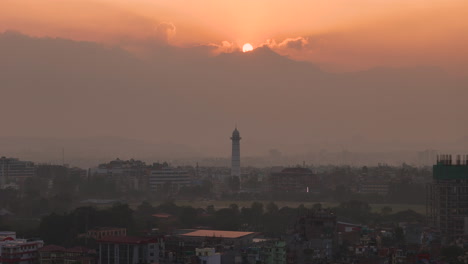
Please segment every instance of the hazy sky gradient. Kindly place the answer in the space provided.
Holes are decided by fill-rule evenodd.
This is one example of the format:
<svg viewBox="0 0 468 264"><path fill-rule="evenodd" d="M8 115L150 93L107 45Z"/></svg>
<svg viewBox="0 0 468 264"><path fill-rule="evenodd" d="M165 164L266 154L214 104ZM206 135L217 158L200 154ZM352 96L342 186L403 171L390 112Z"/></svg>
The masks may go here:
<svg viewBox="0 0 468 264"><path fill-rule="evenodd" d="M468 5L466 1L408 0L357 0L352 2L343 0L273 1L259 0L253 1L111 0L0 0L0 40L0 112L5 113L0 137L44 137L55 138L118 137L144 140L155 143L170 142L187 145L196 153L229 156L229 135L237 121L243 139L242 154L253 155L275 148L291 153L328 148L338 150L345 148L351 151L380 150L462 149L467 147L468 115L464 112L468 95L468 22L465 18ZM238 50L247 41L259 48L250 53L242 53Z"/></svg>
<svg viewBox="0 0 468 264"><path fill-rule="evenodd" d="M249 42L258 47L267 43L278 52L298 60L312 61L329 70L358 70L378 66L417 66L426 65L442 67L454 73L468 73L468 21L466 17L468 2L463 0L353 0L297 0L293 1L249 0L226 1L212 0L189 1L183 0L66 0L1 0L0 5L0 31L13 30L36 36L62 37L77 40L86 40L121 46L134 51L151 48L158 39L177 46L186 47L196 45L219 45L219 51L231 51ZM302 39L301 45L287 45L289 40Z"/></svg>

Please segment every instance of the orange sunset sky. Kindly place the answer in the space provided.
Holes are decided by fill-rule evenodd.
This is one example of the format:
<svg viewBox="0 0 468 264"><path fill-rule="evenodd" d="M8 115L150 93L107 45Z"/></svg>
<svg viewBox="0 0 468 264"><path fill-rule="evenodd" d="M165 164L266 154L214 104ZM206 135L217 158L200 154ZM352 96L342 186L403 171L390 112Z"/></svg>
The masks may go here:
<svg viewBox="0 0 468 264"><path fill-rule="evenodd" d="M255 47L266 45L281 55L286 55L294 59L310 61L332 71L349 71L366 69L379 66L399 67L436 66L456 74L468 74L468 1L463 0L275 0L107 0L0 0L0 32L11 30L37 37L54 37L97 42L113 46L117 45L132 51L139 52L150 49L155 45L172 45L182 47L205 45L214 46L213 53L230 52L240 49L244 43L250 43Z"/></svg>

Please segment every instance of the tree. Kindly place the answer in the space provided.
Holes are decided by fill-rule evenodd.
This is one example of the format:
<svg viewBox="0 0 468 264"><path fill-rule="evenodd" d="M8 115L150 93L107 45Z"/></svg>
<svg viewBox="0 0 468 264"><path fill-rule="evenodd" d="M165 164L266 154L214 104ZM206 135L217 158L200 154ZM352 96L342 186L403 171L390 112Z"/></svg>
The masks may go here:
<svg viewBox="0 0 468 264"><path fill-rule="evenodd" d="M228 207L236 213L237 216L240 212L239 209L239 206L236 204L232 204Z"/></svg>
<svg viewBox="0 0 468 264"><path fill-rule="evenodd" d="M258 217L262 215L263 213L263 203L257 202L253 202L251 206L252 212L254 216Z"/></svg>
<svg viewBox="0 0 468 264"><path fill-rule="evenodd" d="M465 254L464 249L454 245L451 246L445 247L441 249L441 255L444 259L450 263L459 263L458 258L459 257Z"/></svg>
<svg viewBox="0 0 468 264"><path fill-rule="evenodd" d="M213 214L215 213L215 209L214 205L208 205L206 209L207 213L209 214Z"/></svg>
<svg viewBox="0 0 468 264"><path fill-rule="evenodd" d="M321 210L323 207L321 203L315 203L312 207L312 209L317 210Z"/></svg>
<svg viewBox="0 0 468 264"><path fill-rule="evenodd" d="M388 206L384 206L381 210L381 214L383 215L387 215L391 214L393 210L392 211L392 207Z"/></svg>
<svg viewBox="0 0 468 264"><path fill-rule="evenodd" d="M215 217L215 226L217 229L232 230L238 230L239 226L239 218L236 214L235 211L229 208L224 208L217 211L216 210Z"/></svg>
<svg viewBox="0 0 468 264"><path fill-rule="evenodd" d="M279 210L278 206L273 202L269 202L266 207L266 209L267 213L272 214L276 214Z"/></svg>
<svg viewBox="0 0 468 264"><path fill-rule="evenodd" d="M396 227L398 228L395 228L394 233L395 242L398 244L404 244L405 240L404 230L400 227Z"/></svg>

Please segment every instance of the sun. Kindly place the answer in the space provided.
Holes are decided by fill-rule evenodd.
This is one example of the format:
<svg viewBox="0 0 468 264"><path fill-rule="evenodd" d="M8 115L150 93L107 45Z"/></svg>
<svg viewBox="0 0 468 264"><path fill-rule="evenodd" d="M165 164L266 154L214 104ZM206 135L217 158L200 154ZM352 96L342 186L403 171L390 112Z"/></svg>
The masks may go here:
<svg viewBox="0 0 468 264"><path fill-rule="evenodd" d="M244 52L248 52L253 50L253 46L249 43L247 43L243 45L242 51Z"/></svg>

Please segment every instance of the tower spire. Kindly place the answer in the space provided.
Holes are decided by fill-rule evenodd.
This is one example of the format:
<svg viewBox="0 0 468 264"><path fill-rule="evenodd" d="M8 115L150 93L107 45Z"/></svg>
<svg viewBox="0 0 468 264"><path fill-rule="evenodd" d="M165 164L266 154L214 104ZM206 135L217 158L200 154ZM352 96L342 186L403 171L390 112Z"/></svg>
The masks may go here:
<svg viewBox="0 0 468 264"><path fill-rule="evenodd" d="M235 129L232 134L231 141L232 139L232 147L231 168L231 176L241 176L240 165L240 141L241 139L239 131L237 129L237 122L235 125Z"/></svg>

